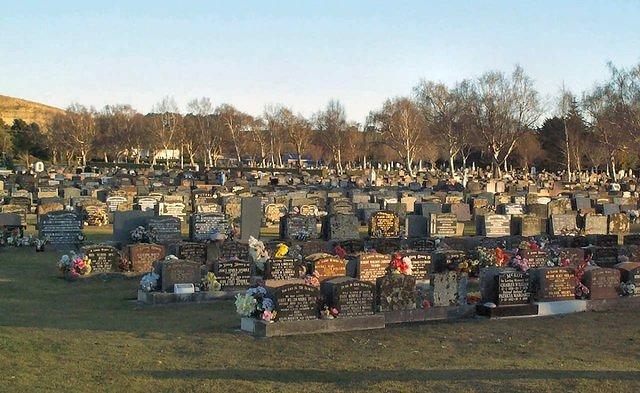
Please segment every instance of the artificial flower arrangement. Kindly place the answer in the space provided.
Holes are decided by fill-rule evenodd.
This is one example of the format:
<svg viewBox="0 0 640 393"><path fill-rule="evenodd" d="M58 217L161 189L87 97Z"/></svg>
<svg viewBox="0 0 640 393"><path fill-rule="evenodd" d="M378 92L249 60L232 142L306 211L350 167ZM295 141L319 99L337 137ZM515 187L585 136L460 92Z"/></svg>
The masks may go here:
<svg viewBox="0 0 640 393"><path fill-rule="evenodd" d="M409 256L403 256L399 253L395 253L387 268L387 272L390 274L397 274L412 275L412 262Z"/></svg>
<svg viewBox="0 0 640 393"><path fill-rule="evenodd" d="M286 256L288 254L289 250L288 246L287 245L283 243L279 243L274 254L274 258L282 258Z"/></svg>
<svg viewBox="0 0 640 393"><path fill-rule="evenodd" d="M339 314L339 310L336 308L331 308L326 305L324 305L320 313L320 318L323 319L333 319L337 318Z"/></svg>
<svg viewBox="0 0 640 393"><path fill-rule="evenodd" d="M529 269L528 261L525 257L524 259L520 254L516 254L511 260L510 259L509 266L523 272L527 272Z"/></svg>
<svg viewBox="0 0 640 393"><path fill-rule="evenodd" d="M150 240L150 236L149 232L146 228L142 226L138 226L138 227L131 231L130 234L130 240L134 243L138 243L147 242Z"/></svg>
<svg viewBox="0 0 640 393"><path fill-rule="evenodd" d="M495 250L486 247L480 246L476 248L476 258L480 267L489 267L498 265L497 260L497 255Z"/></svg>
<svg viewBox="0 0 640 393"><path fill-rule="evenodd" d="M576 267L574 271L575 283L576 284L575 289L575 294L576 298L581 299L586 299L591 291L582 283L582 279L589 264L587 260L585 260Z"/></svg>
<svg viewBox="0 0 640 393"><path fill-rule="evenodd" d="M559 253L557 249L552 248L548 248L548 255L547 266L550 267L566 267L571 265L571 262L569 258L562 258Z"/></svg>
<svg viewBox="0 0 640 393"><path fill-rule="evenodd" d="M256 274L260 275L264 272L266 263L270 257L268 251L265 246L263 242L258 240L251 236L248 241L249 249L249 255L257 270Z"/></svg>
<svg viewBox="0 0 640 393"><path fill-rule="evenodd" d="M274 309L275 306L273 300L267 297L267 291L265 287L260 286L256 287L250 288L243 294L237 294L235 298L235 304L237 313L244 317L248 317L269 322L273 322L277 313Z"/></svg>
<svg viewBox="0 0 640 393"><path fill-rule="evenodd" d="M636 287L634 283L632 282L622 282L620 285L621 294L624 296L634 296L636 293Z"/></svg>
<svg viewBox="0 0 640 393"><path fill-rule="evenodd" d="M222 287L220 283L214 273L210 272L202 279L201 288L199 288L203 291L220 291Z"/></svg>
<svg viewBox="0 0 640 393"><path fill-rule="evenodd" d="M63 277L69 281L73 281L82 276L86 276L90 274L92 270L90 259L86 255L78 254L71 252L71 254L62 255L58 263L58 267Z"/></svg>
<svg viewBox="0 0 640 393"><path fill-rule="evenodd" d="M140 283L140 289L146 292L150 292L154 291L158 289L160 285L160 277L157 273L153 272L149 272L142 276Z"/></svg>
<svg viewBox="0 0 640 393"><path fill-rule="evenodd" d="M308 272L304 273L301 277L304 281L305 284L319 288L320 286L319 274L315 271L311 272Z"/></svg>
<svg viewBox="0 0 640 393"><path fill-rule="evenodd" d="M339 257L343 259L345 259L347 255L347 250L346 252L345 248L338 244L336 244L334 248L334 254Z"/></svg>

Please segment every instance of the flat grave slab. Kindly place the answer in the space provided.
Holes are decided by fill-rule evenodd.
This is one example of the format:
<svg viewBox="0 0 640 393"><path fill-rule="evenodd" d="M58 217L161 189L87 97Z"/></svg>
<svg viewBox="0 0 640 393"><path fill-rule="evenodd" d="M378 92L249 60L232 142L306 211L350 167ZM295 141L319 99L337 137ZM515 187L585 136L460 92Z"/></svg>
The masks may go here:
<svg viewBox="0 0 640 393"><path fill-rule="evenodd" d="M279 322L270 323L250 318L242 318L241 323L241 330L251 334L256 337L265 337L286 336L306 334L330 333L359 330L366 330L381 329L385 327L385 319L383 315L379 314L365 316L329 319L321 319Z"/></svg>

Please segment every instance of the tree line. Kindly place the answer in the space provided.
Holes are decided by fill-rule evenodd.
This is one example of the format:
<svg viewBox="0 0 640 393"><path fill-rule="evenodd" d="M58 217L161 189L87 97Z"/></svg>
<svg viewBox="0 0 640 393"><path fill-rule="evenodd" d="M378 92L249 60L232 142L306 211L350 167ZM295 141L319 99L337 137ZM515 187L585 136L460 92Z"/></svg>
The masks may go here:
<svg viewBox="0 0 640 393"><path fill-rule="evenodd" d="M563 170L570 175L590 167L608 171L614 175L621 168L636 168L640 154L640 64L627 69L610 64L608 77L580 95L562 88L551 105L544 104L530 77L518 65L509 73L493 71L449 85L422 79L407 96L390 98L378 109L371 111L363 125L348 121L345 109L338 100L330 100L326 106L308 118L283 105L270 105L258 116L245 113L228 104L214 105L207 97L190 100L182 112L172 97L166 97L159 101L148 114L137 113L130 105L108 105L100 110L78 104L70 105L65 112L54 117L46 131L17 119L11 127L0 125L0 141L3 153L21 157L28 163L31 157L47 158L57 163L85 164L94 158L108 162L142 162L144 151L149 153L148 161L155 165L158 151L178 150L186 163L216 166L221 158L254 165L282 167L286 152L297 159L297 165L302 166L304 157L331 166L339 172L354 166L365 166L369 163L398 161L413 175L418 162L445 166L453 173L457 164L466 168L471 160L479 165L490 165L496 172L508 170L509 166L528 167L533 165L550 170Z"/></svg>

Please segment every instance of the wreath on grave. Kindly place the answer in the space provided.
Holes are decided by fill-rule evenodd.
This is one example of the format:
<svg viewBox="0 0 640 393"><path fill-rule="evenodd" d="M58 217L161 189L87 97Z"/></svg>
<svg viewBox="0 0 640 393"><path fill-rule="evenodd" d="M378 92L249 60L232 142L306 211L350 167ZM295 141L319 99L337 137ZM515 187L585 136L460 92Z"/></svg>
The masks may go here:
<svg viewBox="0 0 640 393"><path fill-rule="evenodd" d="M86 276L90 274L92 270L91 261L86 255L78 254L72 252L69 254L62 255L58 263L58 268L63 278L64 278L68 281L73 281L82 276Z"/></svg>
<svg viewBox="0 0 640 393"><path fill-rule="evenodd" d="M266 288L260 286L258 287L249 288L244 294L237 294L235 298L235 304L237 313L243 317L248 317L261 320L272 323L277 313L274 309L275 306L273 300L267 297L267 293Z"/></svg>

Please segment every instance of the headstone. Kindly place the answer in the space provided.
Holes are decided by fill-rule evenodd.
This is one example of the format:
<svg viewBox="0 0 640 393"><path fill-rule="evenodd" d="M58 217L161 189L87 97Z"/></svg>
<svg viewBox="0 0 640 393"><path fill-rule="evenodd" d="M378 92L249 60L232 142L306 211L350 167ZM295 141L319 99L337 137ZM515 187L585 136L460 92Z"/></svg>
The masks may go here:
<svg viewBox="0 0 640 393"><path fill-rule="evenodd" d="M576 234L577 232L577 220L575 214L570 213L568 214L553 214L551 217L551 226L550 231L552 235L556 236Z"/></svg>
<svg viewBox="0 0 640 393"><path fill-rule="evenodd" d="M464 273L460 273L455 271L449 271L442 273L433 273L430 277L430 301L432 306L453 306L466 304L466 298L467 294L466 289L468 280L468 276Z"/></svg>
<svg viewBox="0 0 640 393"><path fill-rule="evenodd" d="M39 224L39 234L41 238L48 239L54 248L62 250L73 248L83 240L82 227L83 223L78 213L63 211L56 211L45 214L41 218Z"/></svg>
<svg viewBox="0 0 640 393"><path fill-rule="evenodd" d="M249 259L249 247L247 243L245 243L229 239L227 239L220 245L219 254L219 259L230 260L238 259L244 261Z"/></svg>
<svg viewBox="0 0 640 393"><path fill-rule="evenodd" d="M369 236L372 238L392 238L400 236L399 220L398 216L395 212L387 211L380 211L373 214L370 220L369 229Z"/></svg>
<svg viewBox="0 0 640 393"><path fill-rule="evenodd" d="M527 260L527 265L528 263L529 268L538 268L547 266L548 257L547 252L541 249L534 250L532 249L526 249L520 251L522 258Z"/></svg>
<svg viewBox="0 0 640 393"><path fill-rule="evenodd" d="M148 226L150 237L154 242L165 245L180 242L181 240L181 223L178 218L171 216L160 216L149 219Z"/></svg>
<svg viewBox="0 0 640 393"><path fill-rule="evenodd" d="M377 278L385 275L391 259L389 255L374 253L360 253L350 260L347 267L348 276L349 275L363 281L372 283L376 283Z"/></svg>
<svg viewBox="0 0 640 393"><path fill-rule="evenodd" d="M404 253L404 255L410 258L412 266L412 274L416 279L418 281L426 281L430 279L431 267L431 261L432 255L426 252L414 251L409 251Z"/></svg>
<svg viewBox="0 0 640 393"><path fill-rule="evenodd" d="M137 244L132 244L127 246L127 253L132 271L138 273L152 271L153 263L165 257L165 250L164 246L156 244L139 243Z"/></svg>
<svg viewBox="0 0 640 393"><path fill-rule="evenodd" d="M316 223L316 219L314 216L294 215L289 214L281 219L280 224L280 238L288 240L299 240L318 239L318 232Z"/></svg>
<svg viewBox="0 0 640 393"><path fill-rule="evenodd" d="M629 218L626 213L617 213L609 215L609 234L623 235L629 233L630 227L630 222Z"/></svg>
<svg viewBox="0 0 640 393"><path fill-rule="evenodd" d="M347 267L346 261L338 257L327 254L322 254L320 257L314 258L309 257L311 267L310 271L314 271L317 275L320 282L326 279L346 275Z"/></svg>
<svg viewBox="0 0 640 393"><path fill-rule="evenodd" d="M431 237L443 237L456 236L458 233L457 225L458 223L458 219L456 215L451 213L433 213L429 215L429 230L428 235Z"/></svg>
<svg viewBox="0 0 640 393"><path fill-rule="evenodd" d="M404 310L411 310L416 308L416 300L415 277L409 275L399 274L392 274L378 277L376 281L377 305L379 311L382 312Z"/></svg>
<svg viewBox="0 0 640 393"><path fill-rule="evenodd" d="M178 245L179 252L178 253L179 258L185 260L194 261L203 264L207 262L207 245L203 243L191 242L183 242Z"/></svg>
<svg viewBox="0 0 640 393"><path fill-rule="evenodd" d="M283 257L281 258L270 258L267 262L264 278L278 280L287 280L297 278L299 278L302 272L302 267L300 262L298 259L290 257Z"/></svg>
<svg viewBox="0 0 640 393"><path fill-rule="evenodd" d="M261 199L258 197L246 197L241 199L241 240L248 240L250 237L259 238L262 219Z"/></svg>
<svg viewBox="0 0 640 393"><path fill-rule="evenodd" d="M123 244L128 244L130 240L130 232L140 226L146 227L148 223L149 219L153 217L154 213L146 211L128 211L126 212L114 212L113 219L113 233L112 237L113 241Z"/></svg>
<svg viewBox="0 0 640 393"><path fill-rule="evenodd" d="M529 303L530 297L529 282L529 278L528 274L520 271L506 271L495 275L497 292L496 305L506 305L525 304Z"/></svg>
<svg viewBox="0 0 640 393"><path fill-rule="evenodd" d="M321 286L321 291L329 308L337 308L340 317L350 317L372 315L375 309L375 287L372 283L361 281L348 277L340 277L324 281Z"/></svg>
<svg viewBox="0 0 640 393"><path fill-rule="evenodd" d="M575 287L576 283L573 268L561 267L538 268L532 271L533 276L532 280L535 288L536 300L541 301L547 301L570 300L575 298Z"/></svg>
<svg viewBox="0 0 640 393"><path fill-rule="evenodd" d="M276 313L275 322L297 321L304 320L312 320L319 318L319 309L318 300L320 293L317 288L309 285L301 284L286 284L269 290L274 302L274 306Z"/></svg>
<svg viewBox="0 0 640 393"><path fill-rule="evenodd" d="M511 232L511 222L510 216L506 215L496 214L485 214L484 216L480 216L479 224L480 223L479 233L487 237L499 237L510 236Z"/></svg>
<svg viewBox="0 0 640 393"><path fill-rule="evenodd" d="M206 241L211 241L213 236L220 234L226 236L229 234L230 226L228 219L223 213L196 213L191 215L190 220L190 239L197 242Z"/></svg>
<svg viewBox="0 0 640 393"><path fill-rule="evenodd" d="M173 290L175 284L187 284L189 283L197 285L201 282L201 265L199 262L183 260L164 260L161 265L161 272L162 291L167 292Z"/></svg>
<svg viewBox="0 0 640 393"><path fill-rule="evenodd" d="M218 281L224 289L239 287L246 287L250 285L251 271L251 263L247 261L243 261L238 259L232 259L228 260L219 260L215 265L215 273Z"/></svg>
<svg viewBox="0 0 640 393"><path fill-rule="evenodd" d="M428 218L424 216L420 215L407 215L405 223L406 235L409 238L418 238L427 236L428 222Z"/></svg>
<svg viewBox="0 0 640 393"><path fill-rule="evenodd" d="M326 240L340 240L359 239L359 221L355 215L351 214L342 214L341 213L328 215L325 221L326 228L324 231Z"/></svg>
<svg viewBox="0 0 640 393"><path fill-rule="evenodd" d="M608 230L607 224L607 220L608 220L607 216L601 215L595 215L589 214L585 216L584 221L585 234L590 235L601 234L606 235Z"/></svg>
<svg viewBox="0 0 640 393"><path fill-rule="evenodd" d="M82 250L85 256L87 256L91 262L92 273L105 273L118 271L120 267L121 255L119 250L112 246L101 244L91 245L85 246Z"/></svg>
<svg viewBox="0 0 640 393"><path fill-rule="evenodd" d="M620 284L620 271L615 268L588 267L585 272L582 278L582 282L589 290L588 298L593 300L602 299L616 299L619 295L618 291Z"/></svg>

